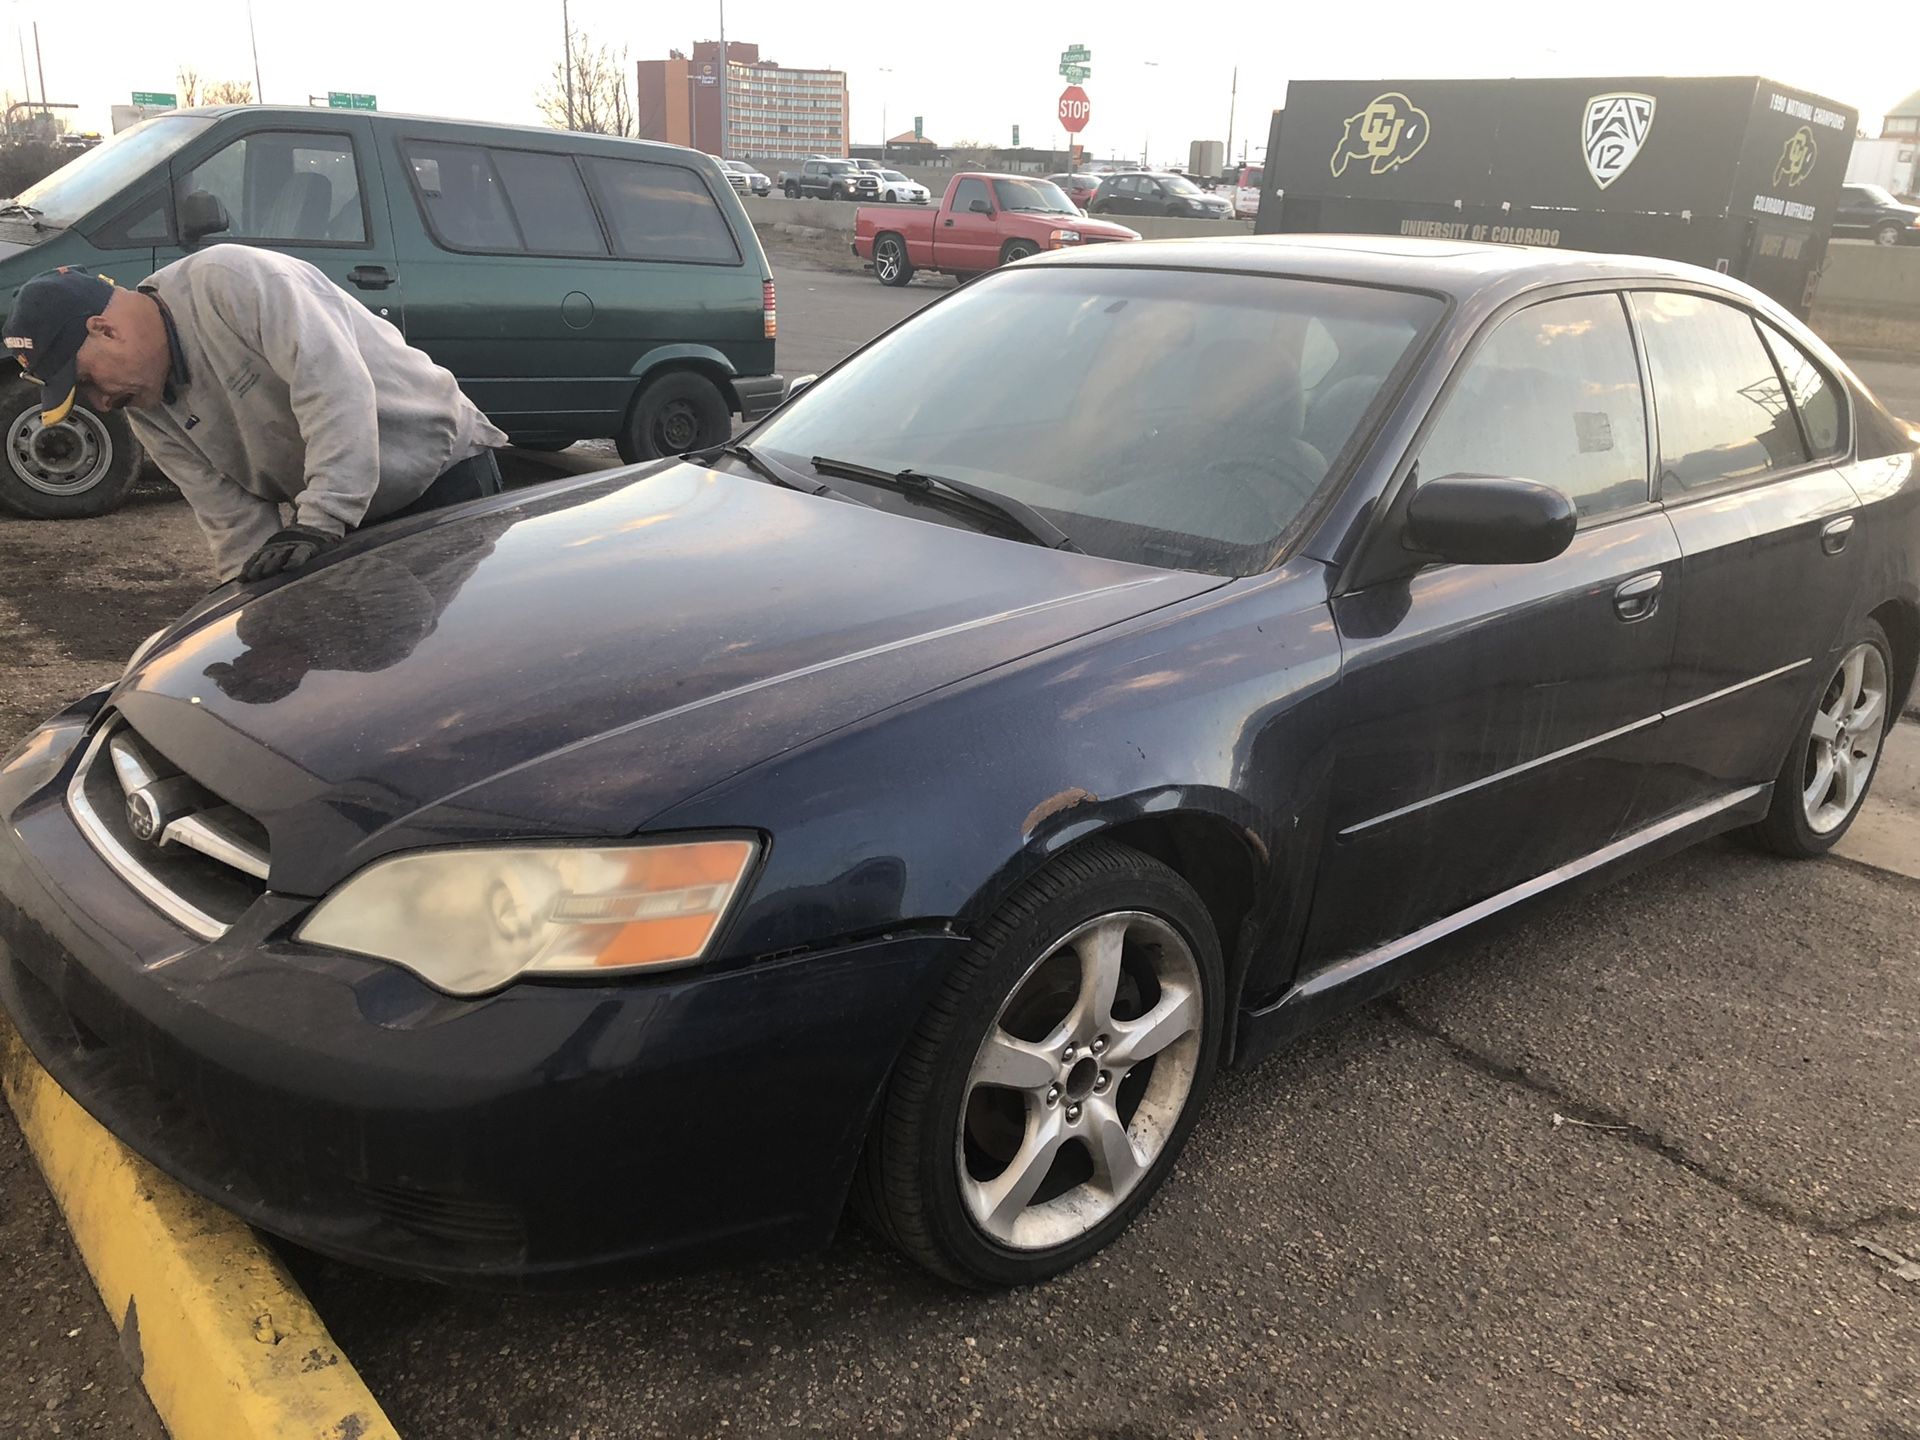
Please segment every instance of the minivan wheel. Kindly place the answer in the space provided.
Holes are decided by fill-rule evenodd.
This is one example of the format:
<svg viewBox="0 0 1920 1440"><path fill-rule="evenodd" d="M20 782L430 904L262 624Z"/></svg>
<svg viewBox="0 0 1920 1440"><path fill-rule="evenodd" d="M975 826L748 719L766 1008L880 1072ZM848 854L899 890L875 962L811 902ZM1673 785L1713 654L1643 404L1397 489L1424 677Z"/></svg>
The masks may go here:
<svg viewBox="0 0 1920 1440"><path fill-rule="evenodd" d="M855 1203L878 1231L911 1258L957 1283L985 1287L1036 1283L1092 1255L1118 1237L1167 1176L1196 1118L1217 1064L1224 1021L1222 963L1211 918L1192 888L1166 865L1125 847L1101 842L1067 855L1022 887L978 932L910 1039L882 1098L855 1187Z"/></svg>
<svg viewBox="0 0 1920 1440"><path fill-rule="evenodd" d="M106 514L118 507L138 477L143 455L124 414L98 413L76 404L63 421L48 427L40 419L41 391L25 380L15 379L0 387L0 414L5 424L5 463L0 465L0 506L32 519L86 518Z"/></svg>
<svg viewBox="0 0 1920 1440"><path fill-rule="evenodd" d="M1803 721L1776 782L1770 811L1751 833L1767 850L1798 859L1825 854L1846 834L1857 817L1873 779L1892 714L1892 650L1883 628L1869 619L1863 632L1847 650L1818 698L1810 716Z"/></svg>
<svg viewBox="0 0 1920 1440"><path fill-rule="evenodd" d="M908 284L913 276L913 269L903 241L898 237L890 234L881 236L875 245L874 260L876 278L884 285L898 287Z"/></svg>
<svg viewBox="0 0 1920 1440"><path fill-rule="evenodd" d="M672 371L646 384L634 401L625 426L615 441L622 459L628 463L681 454L725 442L731 430L731 412L726 399L710 379L691 371Z"/></svg>
<svg viewBox="0 0 1920 1440"><path fill-rule="evenodd" d="M1875 232L1875 242L1882 246L1893 246L1900 243L1903 233L1903 227L1889 222L1878 227Z"/></svg>

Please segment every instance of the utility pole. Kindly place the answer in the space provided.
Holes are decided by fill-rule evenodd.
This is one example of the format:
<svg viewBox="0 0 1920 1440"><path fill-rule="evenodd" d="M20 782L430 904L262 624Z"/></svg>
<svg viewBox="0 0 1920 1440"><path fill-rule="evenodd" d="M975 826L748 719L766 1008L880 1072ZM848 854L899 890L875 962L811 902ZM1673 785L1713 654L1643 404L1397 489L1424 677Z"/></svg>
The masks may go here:
<svg viewBox="0 0 1920 1440"><path fill-rule="evenodd" d="M1234 157L1232 148L1235 114L1237 106L1237 64L1233 70L1232 88L1230 94L1230 110L1226 144L1225 149L1226 163L1230 166Z"/></svg>
<svg viewBox="0 0 1920 1440"><path fill-rule="evenodd" d="M571 60L571 33L568 0L562 0L563 20L563 28L565 32L564 69L564 78L566 98L567 129L572 132L575 128L574 90Z"/></svg>
<svg viewBox="0 0 1920 1440"><path fill-rule="evenodd" d="M37 20L32 24L35 38L35 62L39 77L40 98L43 109L46 104L46 89L44 79L44 67L39 37Z"/></svg>
<svg viewBox="0 0 1920 1440"><path fill-rule="evenodd" d="M730 64L725 33L724 10L724 0L718 1L720 63L719 128L719 146L715 153L725 159L728 155L728 97Z"/></svg>
<svg viewBox="0 0 1920 1440"><path fill-rule="evenodd" d="M255 103L265 103L263 86L259 67L257 43L252 5L252 0L248 0L247 9L251 50L255 75Z"/></svg>
<svg viewBox="0 0 1920 1440"><path fill-rule="evenodd" d="M32 86L26 60L24 45L24 31L16 19L16 38L18 43L22 70L23 96L30 100L32 96Z"/></svg>

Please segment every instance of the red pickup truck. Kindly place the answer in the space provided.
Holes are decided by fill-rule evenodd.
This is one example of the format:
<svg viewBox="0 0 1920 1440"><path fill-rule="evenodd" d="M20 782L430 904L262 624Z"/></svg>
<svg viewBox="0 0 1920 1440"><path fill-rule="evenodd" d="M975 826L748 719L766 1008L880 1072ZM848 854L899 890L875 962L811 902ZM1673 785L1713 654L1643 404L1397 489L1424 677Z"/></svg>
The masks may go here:
<svg viewBox="0 0 1920 1440"><path fill-rule="evenodd" d="M861 207L856 216L853 254L869 262L881 284L903 286L919 271L946 272L964 279L983 271L1046 250L1096 243L1139 240L1139 233L1122 225L1084 217L1057 185L1038 177L965 172L954 176L937 210L914 211L895 206Z"/></svg>

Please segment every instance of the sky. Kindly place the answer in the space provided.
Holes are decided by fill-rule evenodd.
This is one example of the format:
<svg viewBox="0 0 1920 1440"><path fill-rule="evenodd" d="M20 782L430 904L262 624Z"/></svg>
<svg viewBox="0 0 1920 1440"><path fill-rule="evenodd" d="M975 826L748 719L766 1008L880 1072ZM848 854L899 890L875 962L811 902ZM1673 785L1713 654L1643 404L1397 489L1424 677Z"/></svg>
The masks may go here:
<svg viewBox="0 0 1920 1440"><path fill-rule="evenodd" d="M927 5L875 8L804 0L729 0L725 17L728 38L759 43L764 58L847 71L856 144L908 129L919 114L932 140L1008 143L1016 123L1026 145L1057 143L1058 53L1076 42L1091 50L1091 122L1082 137L1094 156L1150 154L1154 163L1183 163L1191 139L1227 140L1234 69L1233 150L1257 157L1289 79L1759 74L1856 106L1872 134L1883 111L1920 87L1920 50L1912 6L1888 0L1838 0L1833 5L1700 3L1696 0L1610 0L1605 4L1492 3L1449 5L1389 0L1316 6L1119 0L1071 6L1044 0L996 13ZM333 89L376 94L382 109L537 124L534 97L562 52L562 0L381 1L373 6L252 0L264 99L297 105ZM139 90L173 91L177 66L192 63L204 79L252 79L247 0L193 0L168 21L151 0L0 1L24 45L35 98L33 27L37 21L47 100L77 102L76 127L109 131L109 107ZM718 34L719 4L642 5L630 0L569 0L575 31L648 59ZM21 99L20 47L0 45L0 85ZM981 13L1017 14L1018 22L981 22Z"/></svg>

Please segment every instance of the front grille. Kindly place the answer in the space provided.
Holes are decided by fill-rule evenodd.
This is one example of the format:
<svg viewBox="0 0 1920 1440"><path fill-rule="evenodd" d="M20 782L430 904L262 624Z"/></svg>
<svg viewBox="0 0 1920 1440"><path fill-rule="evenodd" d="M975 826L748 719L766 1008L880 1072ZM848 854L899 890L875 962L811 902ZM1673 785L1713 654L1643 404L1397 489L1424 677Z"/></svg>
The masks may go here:
<svg viewBox="0 0 1920 1440"><path fill-rule="evenodd" d="M204 940L220 937L265 890L270 861L267 833L259 822L183 773L116 715L109 718L93 739L68 790L69 807L79 828L103 859L149 903Z"/></svg>

